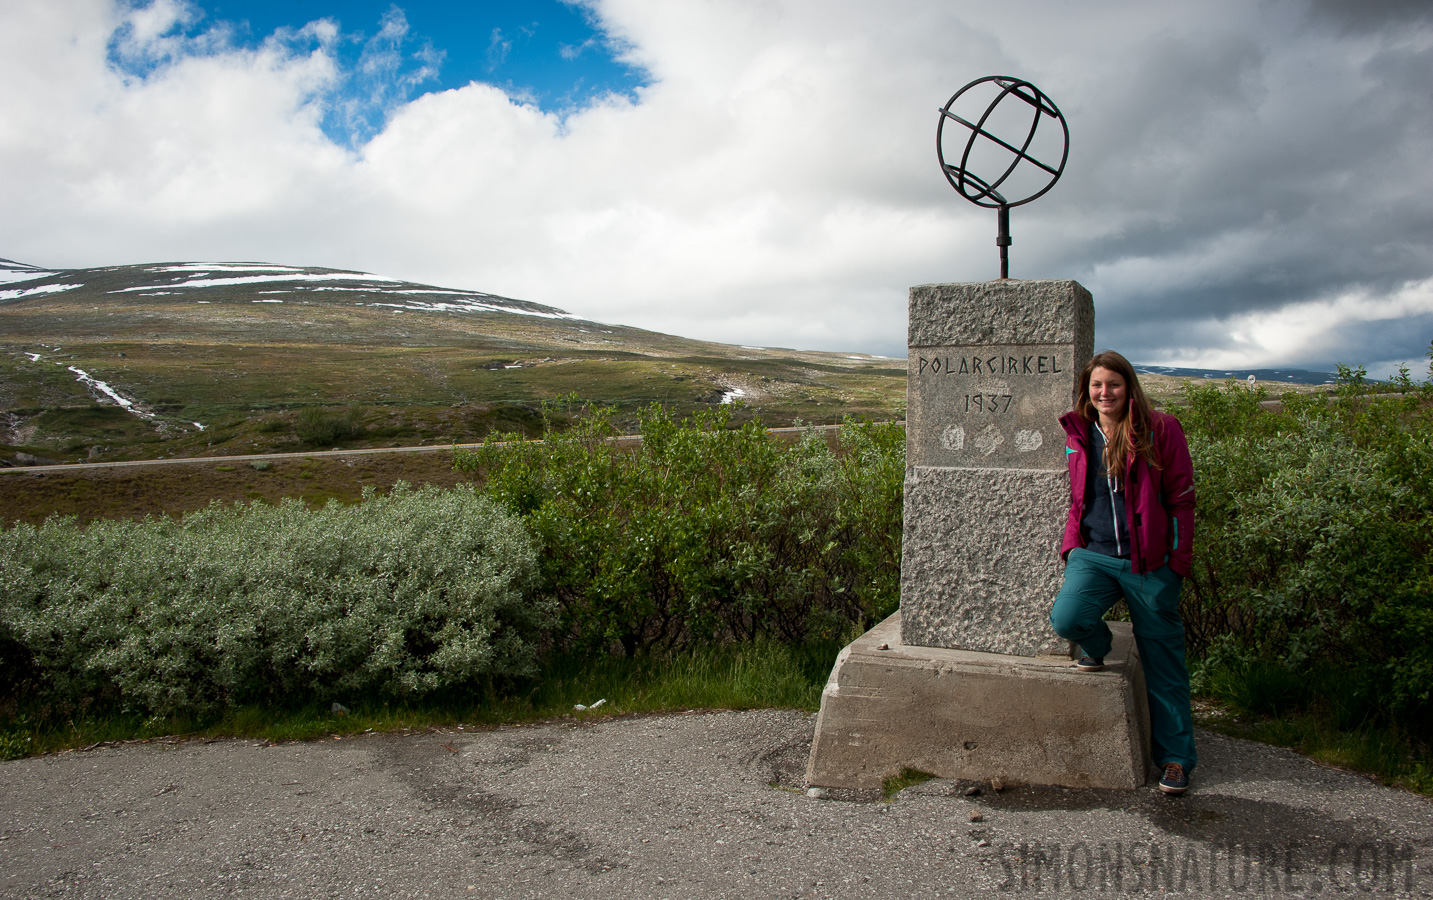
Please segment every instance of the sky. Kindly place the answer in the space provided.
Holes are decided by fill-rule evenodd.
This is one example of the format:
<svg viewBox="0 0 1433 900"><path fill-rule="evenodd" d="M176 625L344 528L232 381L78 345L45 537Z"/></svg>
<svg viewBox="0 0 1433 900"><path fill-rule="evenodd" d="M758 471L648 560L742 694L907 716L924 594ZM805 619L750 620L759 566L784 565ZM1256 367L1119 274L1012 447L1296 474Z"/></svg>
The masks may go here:
<svg viewBox="0 0 1433 900"><path fill-rule="evenodd" d="M1402 361L1422 375L1433 330L1433 5L1420 0L1206 0L1191 2L1035 0L605 0L506 2L319 0L0 0L0 257L52 268L172 261L252 261L345 268L549 304L595 320L732 343L904 356L907 288L921 283L983 281L999 276L995 213L964 200L942 177L934 142L940 109L961 85L988 74L1035 82L1065 115L1071 139L1063 178L1041 198L1011 210L1011 276L1076 279L1095 296L1098 343L1146 364L1230 368L1359 366L1386 376Z"/></svg>

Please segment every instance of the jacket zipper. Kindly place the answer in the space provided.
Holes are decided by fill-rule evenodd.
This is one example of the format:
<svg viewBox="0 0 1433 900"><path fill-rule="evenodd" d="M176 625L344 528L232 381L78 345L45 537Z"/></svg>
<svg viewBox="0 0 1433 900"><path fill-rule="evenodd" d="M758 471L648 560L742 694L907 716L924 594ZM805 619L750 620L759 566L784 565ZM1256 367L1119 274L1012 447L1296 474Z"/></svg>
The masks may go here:
<svg viewBox="0 0 1433 900"><path fill-rule="evenodd" d="M1120 540L1118 514L1115 498L1116 481L1107 469L1106 473L1107 485L1109 491L1112 519L1116 541L1117 556L1123 556L1124 552ZM1108 445L1108 440L1097 422L1095 426L1106 446Z"/></svg>

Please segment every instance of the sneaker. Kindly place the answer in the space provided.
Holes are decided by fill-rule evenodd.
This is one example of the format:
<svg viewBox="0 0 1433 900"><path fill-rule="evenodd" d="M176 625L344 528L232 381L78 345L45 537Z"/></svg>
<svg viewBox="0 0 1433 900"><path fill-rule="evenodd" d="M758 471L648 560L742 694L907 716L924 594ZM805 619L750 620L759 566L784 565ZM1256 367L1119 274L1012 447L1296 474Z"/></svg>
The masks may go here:
<svg viewBox="0 0 1433 900"><path fill-rule="evenodd" d="M1176 795L1184 793L1189 788L1189 778L1179 763L1168 763L1163 766L1163 775L1158 784L1159 790L1167 794Z"/></svg>
<svg viewBox="0 0 1433 900"><path fill-rule="evenodd" d="M1084 672L1093 672L1102 671L1105 667L1102 658L1096 658L1086 655L1082 655L1076 663L1076 670Z"/></svg>

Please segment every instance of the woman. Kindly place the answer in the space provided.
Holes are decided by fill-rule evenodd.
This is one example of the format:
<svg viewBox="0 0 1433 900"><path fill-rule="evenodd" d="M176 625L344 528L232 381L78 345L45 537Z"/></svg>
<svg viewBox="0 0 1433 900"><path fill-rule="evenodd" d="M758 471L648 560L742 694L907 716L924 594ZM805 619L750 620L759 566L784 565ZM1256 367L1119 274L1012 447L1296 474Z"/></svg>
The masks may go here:
<svg viewBox="0 0 1433 900"><path fill-rule="evenodd" d="M1066 450L1073 500L1068 517L1061 552L1067 563L1064 581L1049 618L1058 635L1081 645L1080 671L1099 671L1111 646L1111 633L1102 616L1122 597L1126 598L1146 682L1154 759L1164 772L1158 786L1167 794L1180 794L1188 789L1188 776L1196 764L1188 673L1184 658L1184 627L1178 611L1182 580L1191 573L1194 500L1193 471L1187 443L1177 419L1151 409L1130 363L1120 354L1105 350L1086 363L1074 387L1074 410L1060 419L1068 435Z"/></svg>

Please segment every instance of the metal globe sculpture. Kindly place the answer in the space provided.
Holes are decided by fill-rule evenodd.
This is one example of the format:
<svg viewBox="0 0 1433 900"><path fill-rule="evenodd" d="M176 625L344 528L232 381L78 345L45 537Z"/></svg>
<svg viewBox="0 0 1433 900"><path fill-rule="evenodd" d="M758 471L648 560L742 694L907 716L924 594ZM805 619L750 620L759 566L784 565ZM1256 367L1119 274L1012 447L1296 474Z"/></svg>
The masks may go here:
<svg viewBox="0 0 1433 900"><path fill-rule="evenodd" d="M937 138L938 158L947 181L965 198L978 206L997 209L997 235L1002 279L1009 278L1008 248L1012 242L1009 230L1009 209L1035 200L1050 190L1062 175L1068 155L1069 135L1065 119L1053 102L1031 82L1007 76L989 76L972 81L955 93L940 111Z"/></svg>

